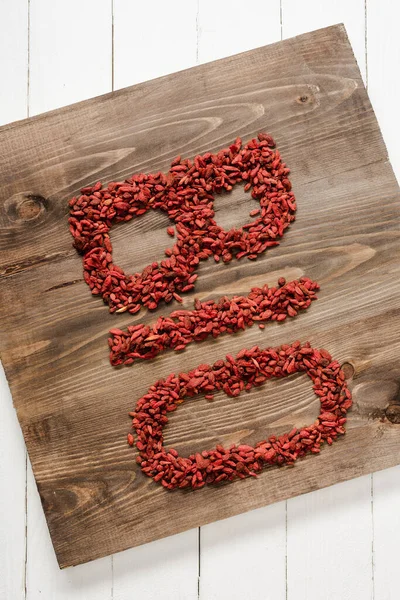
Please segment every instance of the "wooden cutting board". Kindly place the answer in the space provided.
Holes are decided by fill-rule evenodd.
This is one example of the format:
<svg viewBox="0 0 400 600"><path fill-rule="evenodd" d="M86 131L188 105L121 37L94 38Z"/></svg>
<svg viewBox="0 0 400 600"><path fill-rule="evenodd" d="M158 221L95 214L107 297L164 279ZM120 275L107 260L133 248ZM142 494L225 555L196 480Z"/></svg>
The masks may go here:
<svg viewBox="0 0 400 600"><path fill-rule="evenodd" d="M145 83L0 128L1 355L29 453L60 567L76 564L315 489L400 463L400 213L399 192L379 129L343 26L335 26ZM295 319L189 346L183 353L167 352L150 361L115 370L108 362L108 329L141 322L150 323L178 306L160 306L154 313L110 315L100 298L92 297L82 275L82 260L73 248L68 228L68 200L87 184L122 179L133 173L166 170L177 153L187 157L228 146L239 135L245 142L261 131L271 132L289 168L298 206L297 218L278 246L255 261L234 261L227 265L202 262L195 292L185 295L184 306L191 309L194 297L216 299L225 294L247 294L252 286L275 283L280 275L292 280L305 274L320 283L319 300ZM242 347L279 345L299 339L327 349L344 365L356 403L349 415L347 435L319 454L297 462L294 468L267 468L259 477L191 492L167 491L142 474L135 461L136 454L125 442L130 423L128 412L156 379L238 352ZM314 422L319 406L306 376L296 376L265 384L244 397L233 399L221 395L212 403L199 398L178 408L166 429L166 443L184 454L222 444L257 442L271 434ZM112 230L115 261L129 272L137 272L154 260L161 260L172 240L166 235L167 216L155 211ZM216 197L217 221L227 228L245 222L255 202L237 185L232 193Z"/></svg>

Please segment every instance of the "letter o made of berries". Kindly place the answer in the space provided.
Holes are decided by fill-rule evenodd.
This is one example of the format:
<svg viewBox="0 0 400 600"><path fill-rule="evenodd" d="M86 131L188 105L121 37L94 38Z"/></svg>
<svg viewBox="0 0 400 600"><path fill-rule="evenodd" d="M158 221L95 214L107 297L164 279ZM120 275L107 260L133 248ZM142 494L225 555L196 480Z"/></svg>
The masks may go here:
<svg viewBox="0 0 400 600"><path fill-rule="evenodd" d="M309 453L319 453L321 445L326 441L330 446L338 436L345 433L346 414L352 403L351 394L345 381L345 375L338 362L334 360L326 350L312 348L309 342L302 344L297 341L290 345L261 350L257 347L241 350L234 359L229 354L226 361L220 360L212 365L204 364L187 373L173 374L155 383L143 397L139 399L134 412L130 413L133 418L132 426L136 431L136 446L139 452L137 459L144 473L168 489L191 487L195 489L211 483L218 483L255 475L266 465L289 465ZM313 382L313 389L320 401L320 413L312 425L293 429L288 433L258 442L254 447L249 445L234 445L227 449L220 446L181 458L176 450L164 448L163 430L168 421L167 414L176 410L185 399L201 394L209 395L222 390L229 396L236 397L255 386L260 386L268 379L285 377L297 372L305 372ZM128 443L134 444L133 434L128 434Z"/></svg>
<svg viewBox="0 0 400 600"><path fill-rule="evenodd" d="M289 170L283 162L272 138L265 134L260 134L243 147L239 138L230 147L215 154L208 152L191 160L178 158L174 160L168 173L138 174L123 182L114 182L103 188L101 183L82 189L80 197L71 199L69 225L76 249L83 254L84 277L93 294L101 296L111 312L138 312L142 305L154 310L161 301L181 300L179 294L193 290L197 276L195 272L200 261L212 257L218 262L244 258L254 259L269 247L277 245L285 230L295 218L296 203L288 176ZM165 211L176 226L177 240L173 247L165 251L166 258L160 262L153 262L140 273L129 275L113 263L111 243L109 233L113 224L130 220L146 213L150 208ZM245 191L251 190L252 197L259 201L259 208L252 211L253 220L239 228L226 231L216 223L214 207L215 194L231 190L238 182L243 182Z"/></svg>

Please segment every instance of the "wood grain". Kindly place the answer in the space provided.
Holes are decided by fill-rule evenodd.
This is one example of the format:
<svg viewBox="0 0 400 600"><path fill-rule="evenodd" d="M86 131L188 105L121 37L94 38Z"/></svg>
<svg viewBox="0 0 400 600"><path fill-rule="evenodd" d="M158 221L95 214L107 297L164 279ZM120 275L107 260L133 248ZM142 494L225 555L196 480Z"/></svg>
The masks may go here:
<svg viewBox="0 0 400 600"><path fill-rule="evenodd" d="M129 88L2 128L1 208L0 212L2 356L60 566L65 567L366 473L400 463L399 426L386 419L386 406L399 403L399 270L399 190L388 161L383 141L343 27L336 26ZM203 298L247 291L252 285L286 276L306 274L321 283L320 299L306 313L291 321L191 346L183 353L166 353L152 361L116 371L108 363L106 340L108 328L141 320L149 322L167 309L134 317L109 315L101 300L92 298L82 279L82 261L72 248L67 226L67 200L85 184L122 178L133 172L165 169L176 154L191 156L200 151L220 149L240 134L246 140L262 129L271 131L292 171L291 177L299 206L297 219L280 246L254 262L235 262L228 265L202 263L196 293L185 296L184 306L191 306L195 295ZM345 438L316 457L299 462L294 469L269 469L257 479L190 493L169 493L141 474L124 439L129 423L127 413L157 377L194 367L256 343L267 347L299 338L329 349L336 358L355 367L351 383L355 400ZM219 399L209 406L200 398L179 409L166 432L169 441L185 452L218 441L253 441L267 431L285 429L312 420L316 409L308 384L299 376L266 385L243 400ZM151 257L160 258L165 247L164 220L155 214L115 229L114 239L121 264L136 271ZM221 221L232 223L253 206L247 195L236 199L234 212L225 200L218 206Z"/></svg>

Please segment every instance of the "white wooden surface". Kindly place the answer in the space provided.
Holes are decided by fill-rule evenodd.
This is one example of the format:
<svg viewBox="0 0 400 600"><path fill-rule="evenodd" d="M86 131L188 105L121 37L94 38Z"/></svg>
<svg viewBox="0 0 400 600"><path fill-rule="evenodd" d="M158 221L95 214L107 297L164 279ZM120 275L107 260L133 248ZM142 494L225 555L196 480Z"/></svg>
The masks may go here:
<svg viewBox="0 0 400 600"><path fill-rule="evenodd" d="M65 571L58 570L35 484L3 371L0 372L0 600L122 600L129 599L272 600L397 600L400 596L397 583L398 564L397 541L400 536L400 466L194 530ZM157 76L339 22L345 23L380 123L395 172L400 178L400 117L397 109L400 93L400 39L398 32L398 0L251 0L169 0L0 0L0 123L2 124Z"/></svg>

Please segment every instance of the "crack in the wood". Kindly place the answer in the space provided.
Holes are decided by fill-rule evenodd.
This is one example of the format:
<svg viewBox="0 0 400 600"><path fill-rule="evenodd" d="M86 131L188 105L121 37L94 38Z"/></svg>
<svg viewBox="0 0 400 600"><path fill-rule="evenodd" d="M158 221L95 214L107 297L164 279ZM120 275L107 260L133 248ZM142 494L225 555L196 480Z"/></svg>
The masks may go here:
<svg viewBox="0 0 400 600"><path fill-rule="evenodd" d="M85 280L82 278L78 278L80 279L77 279L61 283L44 290L45 293L48 292L56 290L62 288L70 286L76 283L82 282Z"/></svg>
<svg viewBox="0 0 400 600"><path fill-rule="evenodd" d="M65 252L60 252L47 255L39 255L33 256L24 260L8 265L0 265L0 275L5 277L13 275L32 267L66 258L70 256L74 256L75 252L73 250Z"/></svg>

